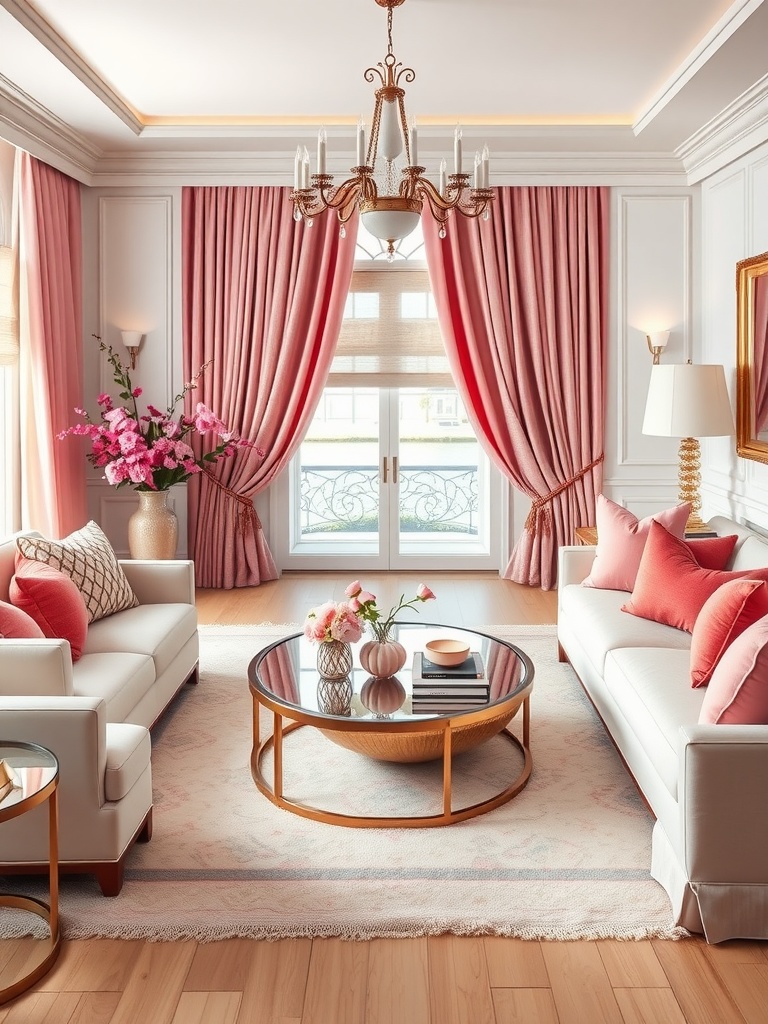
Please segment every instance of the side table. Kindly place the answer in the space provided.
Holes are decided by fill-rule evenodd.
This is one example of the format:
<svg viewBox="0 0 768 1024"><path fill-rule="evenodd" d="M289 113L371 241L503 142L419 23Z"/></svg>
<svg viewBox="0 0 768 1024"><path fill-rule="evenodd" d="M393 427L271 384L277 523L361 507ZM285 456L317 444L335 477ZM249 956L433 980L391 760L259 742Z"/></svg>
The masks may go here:
<svg viewBox="0 0 768 1024"><path fill-rule="evenodd" d="M39 957L32 968L23 975L13 979L0 989L0 1004L9 1001L35 984L52 966L59 953L61 939L58 910L58 814L57 791L59 775L59 766L55 755L48 749L34 743L0 740L0 759L9 765L18 783L18 788L13 788L0 799L0 824L26 813L44 802L48 802L49 848L49 903L30 897L0 892L0 907L34 913L48 923L50 936L40 941Z"/></svg>

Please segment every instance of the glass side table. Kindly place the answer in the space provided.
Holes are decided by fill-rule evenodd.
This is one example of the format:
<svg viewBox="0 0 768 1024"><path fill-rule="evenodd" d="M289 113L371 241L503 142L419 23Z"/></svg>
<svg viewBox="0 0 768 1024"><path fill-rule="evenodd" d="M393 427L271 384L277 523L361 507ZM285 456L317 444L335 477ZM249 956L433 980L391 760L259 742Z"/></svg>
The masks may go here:
<svg viewBox="0 0 768 1024"><path fill-rule="evenodd" d="M17 977L4 977L0 991L0 1004L9 1001L35 984L50 968L58 956L61 940L58 911L58 815L57 792L59 773L58 761L53 753L44 747L32 743L0 740L0 760L9 771L0 771L0 792L7 789L0 798L0 848L2 848L2 824L29 811L47 801L49 828L49 904L31 897L0 893L0 907L31 912L42 918L49 926L49 937L41 940L38 955L32 958L32 968L28 958L22 967L27 972ZM12 789L6 781L7 775L11 775Z"/></svg>

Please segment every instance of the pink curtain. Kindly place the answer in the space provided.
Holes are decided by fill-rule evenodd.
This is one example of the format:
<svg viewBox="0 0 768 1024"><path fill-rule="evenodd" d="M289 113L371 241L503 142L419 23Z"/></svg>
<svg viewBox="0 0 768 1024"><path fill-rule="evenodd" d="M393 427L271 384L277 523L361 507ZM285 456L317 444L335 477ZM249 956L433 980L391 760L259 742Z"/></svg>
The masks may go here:
<svg viewBox="0 0 768 1024"><path fill-rule="evenodd" d="M445 240L438 237L438 226L428 214L423 217L427 260L442 332L454 378L479 439L505 476L532 500L531 511L504 575L519 583L550 589L555 588L557 547L572 542L574 527L594 523L595 496L601 489L603 456L609 191L605 188L589 187L499 187L490 222L451 216Z"/></svg>
<svg viewBox="0 0 768 1024"><path fill-rule="evenodd" d="M191 405L202 400L232 428L258 444L267 453L262 461L247 448L213 466L212 474L189 481L189 541L199 586L228 588L255 585L278 575L252 500L277 477L297 450L320 399L337 341L352 272L356 232L354 222L342 240L335 215L319 216L311 228L293 219L288 187L187 187L182 193L184 371L187 379L207 360L215 360L188 399Z"/></svg>
<svg viewBox="0 0 768 1024"><path fill-rule="evenodd" d="M77 182L19 150L17 169L19 185L21 466L24 526L34 528L51 537L61 537L83 526L87 519L85 456L84 447L71 441L60 442L56 435L73 423L74 408L83 406L82 307L82 244L80 186Z"/></svg>

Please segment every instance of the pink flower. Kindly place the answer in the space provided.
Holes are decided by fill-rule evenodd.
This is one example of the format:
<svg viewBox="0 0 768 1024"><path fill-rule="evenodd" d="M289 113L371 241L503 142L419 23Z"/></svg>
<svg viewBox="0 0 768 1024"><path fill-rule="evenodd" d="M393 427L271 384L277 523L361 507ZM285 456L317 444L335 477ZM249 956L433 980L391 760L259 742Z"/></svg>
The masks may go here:
<svg viewBox="0 0 768 1024"><path fill-rule="evenodd" d="M419 586L417 590L417 598L422 601L426 601L432 599L436 599L435 595L428 586L422 583Z"/></svg>
<svg viewBox="0 0 768 1024"><path fill-rule="evenodd" d="M348 585L345 591L345 595L350 598L355 597L362 591L362 587L359 581L354 581Z"/></svg>
<svg viewBox="0 0 768 1024"><path fill-rule="evenodd" d="M223 422L206 406L202 403L198 403L196 409L194 420L196 430L201 434L210 431L214 431L219 434L223 434L227 429Z"/></svg>

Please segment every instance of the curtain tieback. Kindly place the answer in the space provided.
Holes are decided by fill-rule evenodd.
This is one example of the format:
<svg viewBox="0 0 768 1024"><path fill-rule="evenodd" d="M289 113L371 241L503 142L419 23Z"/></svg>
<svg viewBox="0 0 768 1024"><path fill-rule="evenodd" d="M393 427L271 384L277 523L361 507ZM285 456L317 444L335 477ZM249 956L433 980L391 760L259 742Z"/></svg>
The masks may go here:
<svg viewBox="0 0 768 1024"><path fill-rule="evenodd" d="M551 530L551 510L549 506L553 500L605 460L602 452L597 458L566 481L544 496L538 497L533 501L528 515L525 522L525 530L535 536L539 534L549 534Z"/></svg>
<svg viewBox="0 0 768 1024"><path fill-rule="evenodd" d="M241 533L245 534L249 530L261 530L262 526L252 500L220 482L208 469L201 470L209 481L225 494L226 498L236 503L236 521Z"/></svg>

